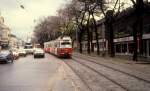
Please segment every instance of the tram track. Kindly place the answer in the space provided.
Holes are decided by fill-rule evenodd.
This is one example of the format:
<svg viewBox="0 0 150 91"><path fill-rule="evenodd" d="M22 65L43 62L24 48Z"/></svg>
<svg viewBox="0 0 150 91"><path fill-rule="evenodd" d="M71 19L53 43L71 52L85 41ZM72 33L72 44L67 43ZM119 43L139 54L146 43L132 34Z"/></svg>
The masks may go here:
<svg viewBox="0 0 150 91"><path fill-rule="evenodd" d="M89 68L91 70L100 76L108 80L109 81L113 84L115 85L124 91L129 91L129 89L120 84L121 84L112 79L111 79L103 74L96 70L91 67L88 66L82 63L73 59L70 60L69 61L73 61L87 68L87 71ZM81 79L82 82L88 87L89 90L91 91L95 91L95 90L93 90L93 88L90 87L90 84L85 80L84 77L83 78L81 74L78 74L78 72L74 69L74 67L71 66L68 62L65 62L71 69L73 72L75 72L75 74ZM113 89L111 91L116 91ZM64 60L63 60L64 61ZM67 61L68 61L68 60ZM90 79L90 78L89 78Z"/></svg>
<svg viewBox="0 0 150 91"><path fill-rule="evenodd" d="M129 72L122 71L118 69L104 64L94 61L96 59L89 58L89 56L87 60L87 58L80 57L80 59L82 59L88 61L92 63L94 63L101 66L111 69L115 71L117 71L124 74L137 79L145 82L149 84L150 84L150 81L137 76L133 74L127 73ZM74 57L73 60L76 60ZM78 56L73 56L76 57ZM93 60L90 60L91 59Z"/></svg>
<svg viewBox="0 0 150 91"><path fill-rule="evenodd" d="M72 60L79 63L80 64L92 70L100 75L111 81L111 82L113 82L114 84L116 84L125 90L128 91L132 90L128 86L125 86L119 82L115 80L110 77L106 76L105 74L102 73L103 73L98 71L99 71L90 66L85 63L83 61L90 62L91 65L92 63L97 64L97 65L105 67L105 68L113 70L114 72L119 72L119 73L122 73L122 75L125 75L133 79L135 79L138 80L140 83L141 81L147 84L150 84L150 82L144 79L136 76L137 76L124 72L112 67L92 61L86 58L86 60L85 59L83 60L83 58L80 57L80 59L82 59L83 61L81 62L81 61L79 61L79 59L76 59L76 58L72 57ZM149 88L149 85L148 85L148 88ZM142 84L142 85L144 85ZM130 82L130 81L129 82ZM130 83L129 83L130 84Z"/></svg>

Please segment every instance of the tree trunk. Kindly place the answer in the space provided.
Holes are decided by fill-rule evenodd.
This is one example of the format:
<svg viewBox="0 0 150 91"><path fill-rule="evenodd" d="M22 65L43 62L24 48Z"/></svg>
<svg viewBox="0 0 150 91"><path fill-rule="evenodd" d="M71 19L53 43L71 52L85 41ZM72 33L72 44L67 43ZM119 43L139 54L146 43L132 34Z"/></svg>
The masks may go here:
<svg viewBox="0 0 150 91"><path fill-rule="evenodd" d="M91 52L94 52L94 48L93 39L93 32L91 28L90 31L90 36L91 48Z"/></svg>
<svg viewBox="0 0 150 91"><path fill-rule="evenodd" d="M79 47L80 45L79 52L82 53L82 44L83 43L79 42Z"/></svg>
<svg viewBox="0 0 150 91"><path fill-rule="evenodd" d="M91 53L91 49L90 46L91 48L90 41L91 40L90 37L89 25L90 15L90 11L87 13L89 13L87 22L86 26L87 34L87 40L88 44L87 51L89 55Z"/></svg>
<svg viewBox="0 0 150 91"><path fill-rule="evenodd" d="M114 45L114 41L113 43L114 36L113 31L112 22L108 25L110 26L109 31L110 35L109 33L110 37L108 43L110 44L109 48L110 46L110 56L113 57L115 56Z"/></svg>
<svg viewBox="0 0 150 91"><path fill-rule="evenodd" d="M114 21L113 16L113 12L114 11L110 10L108 11L107 11L105 19L106 19L105 25L106 27L105 26L106 30L106 38L108 41L108 52L110 55L110 57L114 57L115 56L114 45L113 38L114 40L113 27L112 23L113 25L113 19Z"/></svg>
<svg viewBox="0 0 150 91"><path fill-rule="evenodd" d="M74 48L74 45L75 39L72 38L72 48Z"/></svg>
<svg viewBox="0 0 150 91"><path fill-rule="evenodd" d="M135 23L133 25L133 31L134 43L134 47L133 60L136 61L138 60L137 56L138 58L138 53L137 48L138 50L137 44L139 47L139 53L142 54L143 54L143 42L142 38L143 32L143 18L144 8L144 4L143 0L136 0L135 11L135 15L136 19L135 17ZM137 40L137 37L139 39ZM136 42L138 41L139 41L140 42Z"/></svg>
<svg viewBox="0 0 150 91"><path fill-rule="evenodd" d="M94 23L94 27L96 40L97 50L97 55L101 54L100 53L99 43L98 40L99 40L98 35L99 37L97 29L96 21L94 17L93 13L92 11L92 15Z"/></svg>
<svg viewBox="0 0 150 91"><path fill-rule="evenodd" d="M143 14L145 10L144 9L144 4L143 0L137 0L137 5L136 9L137 15L136 13L137 17L138 21L137 19L138 22L136 23L140 24L137 26L139 26L138 31L139 45L139 50L140 54L143 54L143 42L142 38L143 32Z"/></svg>
<svg viewBox="0 0 150 91"><path fill-rule="evenodd" d="M143 32L143 17L141 15L139 18L139 44L140 54L143 55L143 38L142 40Z"/></svg>
<svg viewBox="0 0 150 91"><path fill-rule="evenodd" d="M91 51L90 50L90 34L89 29L90 28L86 27L87 33L87 43L88 41L87 46L88 44L87 51L89 55Z"/></svg>
<svg viewBox="0 0 150 91"><path fill-rule="evenodd" d="M84 31L83 27L79 29L81 30L78 32L79 37L78 35L79 45L79 52L82 53L83 52L82 47L82 41L83 29Z"/></svg>
<svg viewBox="0 0 150 91"><path fill-rule="evenodd" d="M136 61L137 61L137 54L138 56L137 51L137 27L136 29L137 25L135 21L135 24L133 26L133 42L134 40L133 47L134 45L133 50L133 60Z"/></svg>

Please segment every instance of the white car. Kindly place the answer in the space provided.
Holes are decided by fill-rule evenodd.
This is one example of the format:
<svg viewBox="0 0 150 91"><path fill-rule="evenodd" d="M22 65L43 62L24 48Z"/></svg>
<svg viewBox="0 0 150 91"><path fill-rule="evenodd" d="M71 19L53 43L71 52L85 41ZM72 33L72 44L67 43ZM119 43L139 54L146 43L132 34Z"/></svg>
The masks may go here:
<svg viewBox="0 0 150 91"><path fill-rule="evenodd" d="M43 49L39 48L36 48L34 51L34 58L39 57L43 57L44 58L45 57L45 53Z"/></svg>
<svg viewBox="0 0 150 91"><path fill-rule="evenodd" d="M18 53L19 51L19 56L26 56L27 55L25 49L19 49Z"/></svg>
<svg viewBox="0 0 150 91"><path fill-rule="evenodd" d="M32 46L27 46L24 48L27 54L33 54L34 50Z"/></svg>

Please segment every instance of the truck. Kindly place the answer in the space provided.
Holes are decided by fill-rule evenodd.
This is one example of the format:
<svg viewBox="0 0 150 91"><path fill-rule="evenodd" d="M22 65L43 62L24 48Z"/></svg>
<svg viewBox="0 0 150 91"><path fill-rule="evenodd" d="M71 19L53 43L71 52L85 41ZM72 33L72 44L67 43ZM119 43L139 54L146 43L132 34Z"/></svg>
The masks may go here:
<svg viewBox="0 0 150 91"><path fill-rule="evenodd" d="M27 54L33 54L34 50L33 45L32 43L25 43L25 44L24 48Z"/></svg>

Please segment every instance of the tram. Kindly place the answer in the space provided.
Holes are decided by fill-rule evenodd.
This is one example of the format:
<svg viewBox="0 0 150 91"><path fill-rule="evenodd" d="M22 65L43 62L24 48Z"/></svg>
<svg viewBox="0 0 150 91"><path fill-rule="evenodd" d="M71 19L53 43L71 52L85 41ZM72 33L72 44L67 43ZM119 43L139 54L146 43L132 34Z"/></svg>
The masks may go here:
<svg viewBox="0 0 150 91"><path fill-rule="evenodd" d="M68 36L62 36L64 37L60 37L57 39L52 41L46 42L44 44L44 48L45 52L47 52L55 55L59 57L71 57L72 55L73 50L72 46L72 42L70 37Z"/></svg>
<svg viewBox="0 0 150 91"><path fill-rule="evenodd" d="M48 53L50 52L49 47L49 42L45 42L44 45L44 50L47 54Z"/></svg>

